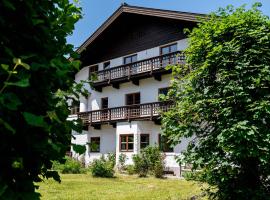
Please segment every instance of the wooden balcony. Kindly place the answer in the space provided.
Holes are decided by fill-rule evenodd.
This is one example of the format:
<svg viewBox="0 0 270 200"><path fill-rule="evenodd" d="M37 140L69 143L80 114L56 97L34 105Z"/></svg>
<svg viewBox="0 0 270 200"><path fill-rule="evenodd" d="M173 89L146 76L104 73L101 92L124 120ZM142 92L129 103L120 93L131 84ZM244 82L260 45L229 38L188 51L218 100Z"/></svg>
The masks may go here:
<svg viewBox="0 0 270 200"><path fill-rule="evenodd" d="M136 85L139 85L139 80L144 78L153 77L157 80L161 80L161 74L171 73L164 68L169 65L173 65L182 64L186 61L183 52L178 51L172 53L166 54L161 56L153 57L152 58L139 61L133 63L127 64L112 68L100 71L97 72L97 80L94 81L93 85L94 89L101 92L103 87L111 85L115 88L119 89L119 84L130 81Z"/></svg>
<svg viewBox="0 0 270 200"><path fill-rule="evenodd" d="M157 102L149 103L134 105L118 107L111 108L99 110L78 113L78 118L80 118L85 126L86 126L90 125L95 127L96 128L100 128L100 125L108 123L114 125L119 121L143 120L153 120L153 121L157 120L160 115L161 112L165 112L169 110L173 105L173 104L174 103L166 101L168 102Z"/></svg>

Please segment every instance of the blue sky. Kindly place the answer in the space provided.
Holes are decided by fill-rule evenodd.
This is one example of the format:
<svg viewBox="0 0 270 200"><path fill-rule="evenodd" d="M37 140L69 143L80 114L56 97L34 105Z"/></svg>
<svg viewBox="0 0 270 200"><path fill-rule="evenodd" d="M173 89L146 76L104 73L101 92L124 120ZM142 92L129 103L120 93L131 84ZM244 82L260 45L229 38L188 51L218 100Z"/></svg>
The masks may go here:
<svg viewBox="0 0 270 200"><path fill-rule="evenodd" d="M67 38L68 42L72 44L76 47L80 46L110 15L124 2L135 6L139 6L172 10L181 11L200 13L204 13L206 14L215 11L220 7L225 7L230 4L235 5L233 6L238 7L246 3L249 7L256 2L261 2L263 5L261 9L265 15L270 16L270 0L124 0L80 0L83 13L83 18L75 25L75 29L72 35Z"/></svg>

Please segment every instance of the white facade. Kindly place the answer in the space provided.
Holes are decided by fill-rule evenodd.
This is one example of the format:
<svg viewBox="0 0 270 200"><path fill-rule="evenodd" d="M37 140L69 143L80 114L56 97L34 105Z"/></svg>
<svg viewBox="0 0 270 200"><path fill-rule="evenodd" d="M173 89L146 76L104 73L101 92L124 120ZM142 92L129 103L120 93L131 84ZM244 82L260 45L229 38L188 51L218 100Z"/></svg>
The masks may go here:
<svg viewBox="0 0 270 200"><path fill-rule="evenodd" d="M159 141L159 135L161 131L160 125L156 125L153 121L147 120L143 121L122 121L116 122L116 126L114 127L108 124L102 124L100 129L95 129L91 126L89 126L88 131L84 131L80 134L73 133L75 139L72 139L72 143L86 145L87 150L84 156L87 165L94 159L98 158L103 154L112 153L116 153L116 161L120 153L125 153L128 157L127 164L132 164L132 155L140 152L140 134L149 134L149 145L158 145ZM125 98L126 94L135 93L140 92L140 104L149 103L158 101L158 93L159 89L169 87L170 84L171 74L162 75L161 81L156 80L152 77L139 80L139 85L135 85L130 81L125 83L121 83L119 89L109 86L103 87L101 92L89 89L91 94L89 95L88 99L82 98L80 100L80 112L92 111L101 109L101 98L108 97L108 108L125 106ZM187 141L185 141L174 147L173 152L167 153L165 151L166 157L165 161L167 169L176 172L179 167L175 160L175 155L179 155L183 149L185 149L187 145ZM126 135L133 135L134 139L134 146L132 152L120 152L120 135ZM138 61L161 55L160 54L160 50L161 46L157 46L157 47L138 52L134 52L133 54L137 54L137 59ZM89 146L86 144L91 141L91 137L100 137L100 152L90 152ZM78 81L88 79L89 71L89 66L82 68L76 75L74 80ZM110 66L111 68L123 65L124 56L110 60ZM178 51L184 50L187 46L187 39L176 41ZM97 63L99 67L99 70L103 70L103 63Z"/></svg>

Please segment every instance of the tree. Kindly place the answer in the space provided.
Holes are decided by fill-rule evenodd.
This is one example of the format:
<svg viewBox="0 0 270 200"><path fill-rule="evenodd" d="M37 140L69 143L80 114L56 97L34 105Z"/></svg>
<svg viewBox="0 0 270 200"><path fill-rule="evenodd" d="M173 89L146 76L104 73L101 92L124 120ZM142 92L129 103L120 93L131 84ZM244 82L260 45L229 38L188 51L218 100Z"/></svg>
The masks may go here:
<svg viewBox="0 0 270 200"><path fill-rule="evenodd" d="M82 87L82 83L74 87L74 74L79 68L80 63L76 60L77 56L73 51L73 46L67 43L66 39L67 35L71 34L75 23L81 18L81 9L74 4L67 0L33 1L34 0L14 1L2 0L0 6L0 40L1 44L0 53L0 147L1 156L0 165L0 199L35 199L40 197L36 192L34 182L40 181L42 177L48 178L52 177L60 182L59 174L51 169L53 160L63 162L65 154L70 144L71 134L71 129L76 128L75 122L66 121L69 113L67 102L69 98L76 100ZM66 58L70 56L71 60Z"/></svg>
<svg viewBox="0 0 270 200"><path fill-rule="evenodd" d="M166 98L174 98L176 102L174 108L163 116L162 125L164 134L168 136L172 142L177 143L183 138L190 138L190 142L184 154L186 162L193 164L193 169L201 169L194 178L201 181L207 182L210 187L208 191L211 199L268 199L270 195L270 75L270 20L258 10L259 4L254 4L251 10L243 7L236 9L229 6L225 9L220 9L218 13L211 14L207 20L203 20L200 24L189 33L189 46L186 51L186 65L172 67L174 78L172 82L172 88Z"/></svg>

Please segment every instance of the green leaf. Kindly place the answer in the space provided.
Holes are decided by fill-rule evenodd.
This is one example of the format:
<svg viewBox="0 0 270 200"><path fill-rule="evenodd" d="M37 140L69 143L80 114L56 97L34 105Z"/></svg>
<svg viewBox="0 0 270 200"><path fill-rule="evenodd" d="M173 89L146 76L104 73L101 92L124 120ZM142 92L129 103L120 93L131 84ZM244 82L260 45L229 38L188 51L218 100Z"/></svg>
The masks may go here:
<svg viewBox="0 0 270 200"><path fill-rule="evenodd" d="M15 129L12 128L11 125L6 122L2 119L0 117L0 124L3 124L5 128L14 134L16 133Z"/></svg>
<svg viewBox="0 0 270 200"><path fill-rule="evenodd" d="M21 63L21 67L22 65L25 69L29 70L30 68L30 66L29 65L25 63Z"/></svg>
<svg viewBox="0 0 270 200"><path fill-rule="evenodd" d="M23 112L23 115L25 120L29 125L39 127L45 127L46 125L45 120L44 122L44 118L43 116L39 116L28 112Z"/></svg>
<svg viewBox="0 0 270 200"><path fill-rule="evenodd" d="M84 145L72 144L73 150L77 153L81 155L81 154L85 153L86 149L86 146Z"/></svg>
<svg viewBox="0 0 270 200"><path fill-rule="evenodd" d="M2 69L5 69L3 70L8 71L9 67L9 65L3 64L1 64Z"/></svg>
<svg viewBox="0 0 270 200"><path fill-rule="evenodd" d="M29 78L26 78L22 79L20 81L14 82L6 82L3 84L10 86L24 87L28 87L30 85L29 82Z"/></svg>
<svg viewBox="0 0 270 200"><path fill-rule="evenodd" d="M19 98L18 98L16 94L12 93L4 93L4 95L3 93L1 97L0 95L0 103L5 107L11 110L17 110L17 107L22 104L22 103Z"/></svg>

